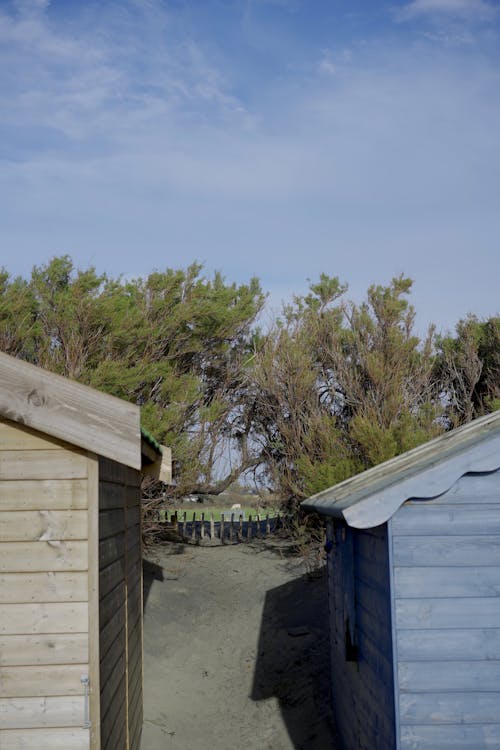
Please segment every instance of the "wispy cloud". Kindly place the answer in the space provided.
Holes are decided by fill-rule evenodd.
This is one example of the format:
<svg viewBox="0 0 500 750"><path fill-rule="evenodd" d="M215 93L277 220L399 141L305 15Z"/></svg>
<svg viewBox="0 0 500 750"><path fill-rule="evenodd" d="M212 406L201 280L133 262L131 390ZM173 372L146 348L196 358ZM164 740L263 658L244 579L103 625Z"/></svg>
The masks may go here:
<svg viewBox="0 0 500 750"><path fill-rule="evenodd" d="M465 18L470 20L483 22L488 21L497 16L499 9L485 0L412 0L411 2L396 10L396 15L399 20L406 21L415 19L421 17L441 17L445 16L452 17Z"/></svg>
<svg viewBox="0 0 500 750"><path fill-rule="evenodd" d="M139 6L109 3L92 16L82 11L77 28L60 26L48 13L48 3L24 1L14 13L0 12L0 65L6 73L0 95L3 99L0 121L15 122L22 120L25 125L42 125L55 130L70 139L112 138L115 142L149 121L167 126L173 117L201 120L208 115L245 117L245 108L232 92L223 72L209 60L201 45L187 34L179 34L179 29L171 29L169 15L161 3L155 2Z"/></svg>
<svg viewBox="0 0 500 750"><path fill-rule="evenodd" d="M443 44L407 45L410 19L430 18L432 13L445 17L490 5L485 2L416 0L403 6L408 24L393 24L381 13L389 31L351 28L363 18L331 18L328 30L310 19L304 34L305 3L261 8L249 23L243 3L193 3L187 16L179 9L185 5L154 0L125 0L75 5L70 15L63 0L30 3L26 1L0 5L0 207L0 238L16 262L30 246L30 262L40 262L58 251L76 253L79 264L89 261L137 274L159 266L182 264L196 257L238 279L256 273L281 290L321 271L356 277L360 292L370 283L404 271L445 288L458 253L468 247L483 248L483 263L468 269L462 290L454 281L455 297L464 300L473 278L493 260L493 239L500 231L497 216L500 115L498 46L445 49ZM210 13L230 6L231 28ZM444 25L424 25L427 34L440 34ZM431 258L433 274L424 250L432 245L438 248ZM350 33L334 35L344 22Z"/></svg>

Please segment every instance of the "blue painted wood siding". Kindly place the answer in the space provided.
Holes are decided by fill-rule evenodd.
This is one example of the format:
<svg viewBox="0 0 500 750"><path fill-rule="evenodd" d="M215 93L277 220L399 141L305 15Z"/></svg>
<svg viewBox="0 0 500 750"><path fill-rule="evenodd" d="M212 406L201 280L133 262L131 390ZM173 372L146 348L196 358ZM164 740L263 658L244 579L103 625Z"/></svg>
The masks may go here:
<svg viewBox="0 0 500 750"><path fill-rule="evenodd" d="M398 750L487 750L500 748L500 471L491 474L463 476L448 493L432 501L411 501L402 506L389 523L392 546L395 629L395 659L399 699L400 733Z"/></svg>
<svg viewBox="0 0 500 750"><path fill-rule="evenodd" d="M333 704L338 731L344 750L395 750L395 731L390 600L387 525L366 531L353 530L343 525L329 523L328 534L334 545L328 557ZM354 656L346 652L346 629L353 629L352 638L357 649L357 660L347 661Z"/></svg>

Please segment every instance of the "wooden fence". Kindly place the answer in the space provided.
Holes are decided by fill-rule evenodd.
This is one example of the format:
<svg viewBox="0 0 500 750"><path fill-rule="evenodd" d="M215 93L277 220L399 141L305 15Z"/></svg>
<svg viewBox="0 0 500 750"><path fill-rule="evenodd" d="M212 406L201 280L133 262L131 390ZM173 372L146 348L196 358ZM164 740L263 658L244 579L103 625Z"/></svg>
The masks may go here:
<svg viewBox="0 0 500 750"><path fill-rule="evenodd" d="M243 515L232 514L221 514L221 521L215 521L213 514L199 513L194 512L188 516L187 512L180 515L176 513L171 515L165 510L157 510L156 522L160 525L164 524L174 531L186 541L190 543L211 546L226 544L234 544L262 538L273 533L279 528L283 528L283 518L279 515L273 516L256 514L245 519Z"/></svg>

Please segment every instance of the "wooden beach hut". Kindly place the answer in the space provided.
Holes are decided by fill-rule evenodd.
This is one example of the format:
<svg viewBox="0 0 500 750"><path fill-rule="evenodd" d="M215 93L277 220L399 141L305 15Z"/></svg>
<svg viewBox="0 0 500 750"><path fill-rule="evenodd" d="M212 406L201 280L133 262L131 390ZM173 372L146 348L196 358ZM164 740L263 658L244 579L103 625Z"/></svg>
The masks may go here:
<svg viewBox="0 0 500 750"><path fill-rule="evenodd" d="M141 437L138 407L0 353L0 749L14 750L139 750L142 724L142 564L140 490L141 470L160 470L162 458L155 442Z"/></svg>
<svg viewBox="0 0 500 750"><path fill-rule="evenodd" d="M500 412L495 412L309 498L303 506L327 516L328 583L329 587L332 678L334 709L342 747L346 750L489 750L500 748Z"/></svg>

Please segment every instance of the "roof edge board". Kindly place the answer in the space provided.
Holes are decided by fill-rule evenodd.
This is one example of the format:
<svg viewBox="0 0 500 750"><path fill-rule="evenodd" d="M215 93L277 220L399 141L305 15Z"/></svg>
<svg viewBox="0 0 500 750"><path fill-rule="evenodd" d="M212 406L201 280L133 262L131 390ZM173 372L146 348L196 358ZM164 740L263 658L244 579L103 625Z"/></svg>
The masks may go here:
<svg viewBox="0 0 500 750"><path fill-rule="evenodd" d="M353 528L370 528L387 522L406 500L416 497L423 500L429 500L448 491L461 476L473 472L486 473L498 470L500 466L500 433L489 436L491 440L485 441L488 435L484 434L471 445L462 445L460 450L448 451L446 455L436 454L433 460L424 461L413 467L405 478L403 470L394 474L391 480L380 486L380 482L369 485L369 471L357 476L365 478L360 491L350 494L341 492L338 497L335 492L344 488L346 483L342 483L304 501L301 505L308 510L314 510L321 514L343 519ZM388 468L394 459L384 465Z"/></svg>
<svg viewBox="0 0 500 750"><path fill-rule="evenodd" d="M358 490L360 486L364 489L364 485L369 482L375 489L379 484L382 488L387 486L387 476L393 474L392 482L397 483L406 470L420 472L423 465L428 466L435 462L439 462L447 455L452 455L459 451L465 451L474 443L480 440L485 439L496 429L500 430L500 410L477 419L461 427L441 435L417 447L364 471L312 496L303 503L306 508L311 501L326 500L334 501L340 497L352 497Z"/></svg>
<svg viewBox="0 0 500 750"><path fill-rule="evenodd" d="M6 418L116 461L136 469L141 469L140 408L122 400L0 352L0 414Z"/></svg>

